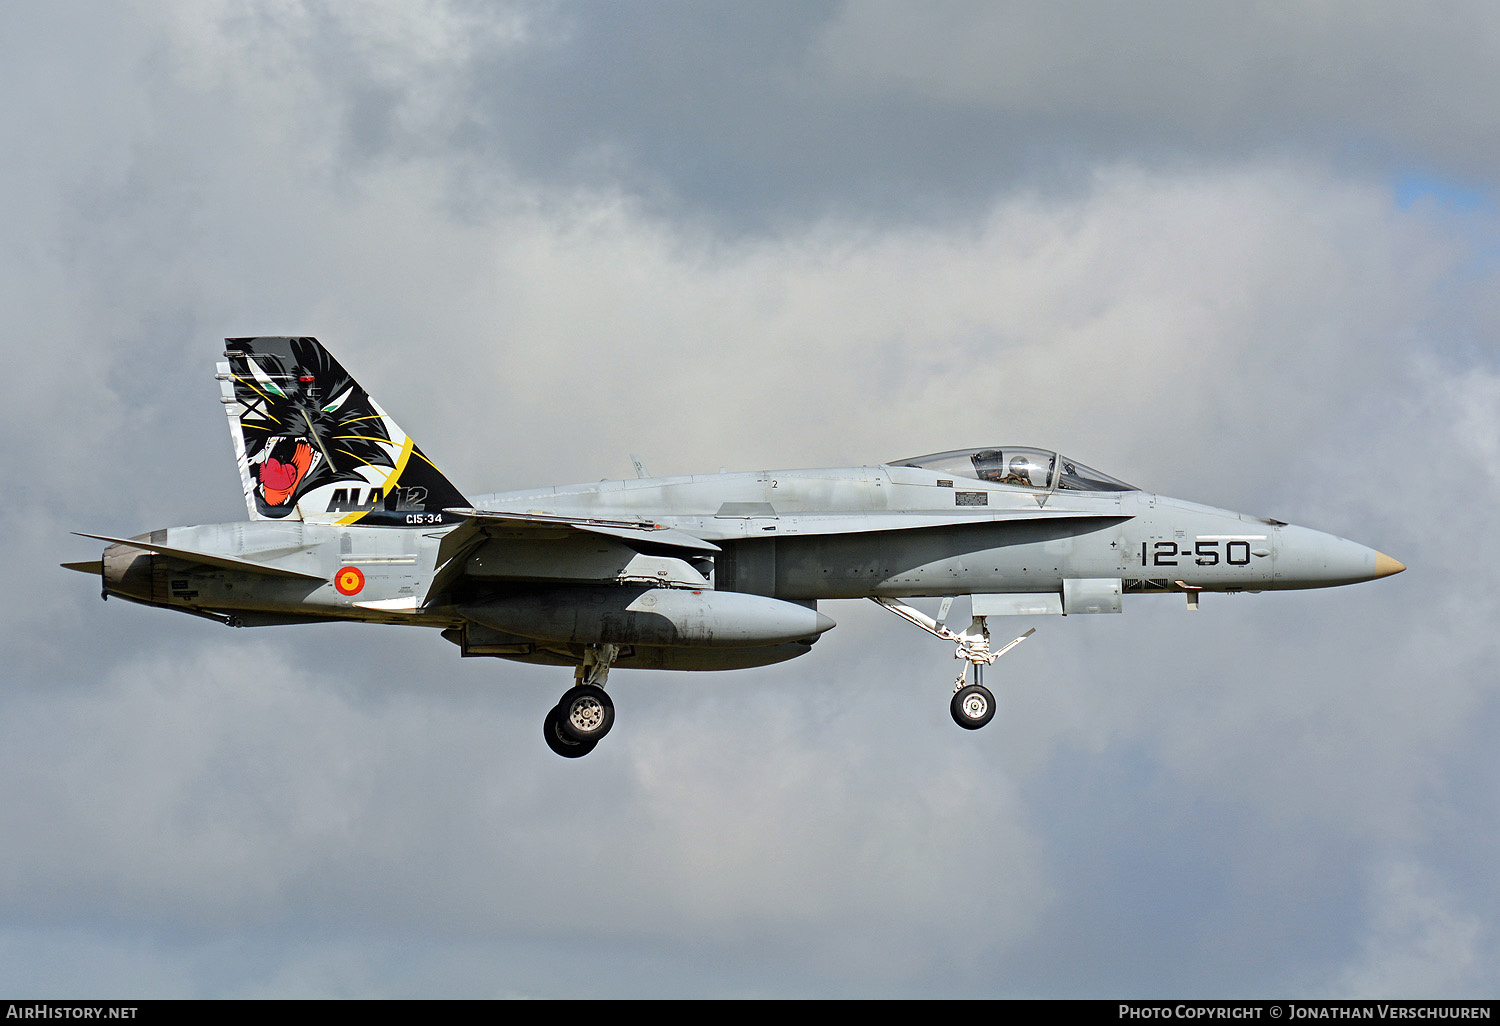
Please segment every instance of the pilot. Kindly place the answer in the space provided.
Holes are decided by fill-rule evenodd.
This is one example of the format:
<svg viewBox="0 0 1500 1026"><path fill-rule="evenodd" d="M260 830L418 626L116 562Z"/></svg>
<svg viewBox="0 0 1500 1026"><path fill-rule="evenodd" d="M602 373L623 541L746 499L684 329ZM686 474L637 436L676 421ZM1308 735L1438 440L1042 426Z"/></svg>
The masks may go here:
<svg viewBox="0 0 1500 1026"><path fill-rule="evenodd" d="M1008 473L1001 479L1001 483L1035 487L1031 477L1033 468L1026 456L1018 455L1010 460Z"/></svg>

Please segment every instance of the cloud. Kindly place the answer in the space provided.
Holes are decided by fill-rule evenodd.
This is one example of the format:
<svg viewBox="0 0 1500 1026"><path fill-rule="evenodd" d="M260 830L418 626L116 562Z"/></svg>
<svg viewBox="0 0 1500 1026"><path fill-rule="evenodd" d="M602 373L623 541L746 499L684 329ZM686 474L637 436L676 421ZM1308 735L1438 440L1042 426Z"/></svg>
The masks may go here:
<svg viewBox="0 0 1500 1026"><path fill-rule="evenodd" d="M1493 949L1493 939L1488 937L1481 917L1459 907L1453 896L1421 866L1406 862L1391 862L1373 872L1369 887L1370 915L1357 958L1331 988L1332 993L1370 998L1393 997L1459 997L1487 993L1488 984L1480 967L1489 957L1485 948Z"/></svg>
<svg viewBox="0 0 1500 1026"><path fill-rule="evenodd" d="M1096 159L1107 154L1138 158L1237 159L1249 154L1316 153L1362 166L1409 162L1494 186L1495 113L1481 97L1495 96L1493 63L1488 59L1500 22L1485 4L1451 3L1442 18L1343 1L1290 11L1264 6L1214 8L1171 0L1120 7L1081 0L1044 6L953 1L919 7L897 2L845 3L825 27L814 52L831 85L851 93L924 97L937 105L996 115L992 124L1026 149L1040 144Z"/></svg>

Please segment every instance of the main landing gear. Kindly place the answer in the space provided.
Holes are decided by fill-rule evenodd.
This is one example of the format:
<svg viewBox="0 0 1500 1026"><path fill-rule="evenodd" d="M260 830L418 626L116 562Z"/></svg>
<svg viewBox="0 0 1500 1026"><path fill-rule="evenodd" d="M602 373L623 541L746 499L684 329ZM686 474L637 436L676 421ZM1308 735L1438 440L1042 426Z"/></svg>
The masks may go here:
<svg viewBox="0 0 1500 1026"><path fill-rule="evenodd" d="M585 651L584 662L575 669L575 685L563 694L557 705L548 712L544 720L544 740L553 752L566 758L577 758L589 753L614 725L614 704L603 688L610 666L618 656L619 648L614 644L589 645Z"/></svg>
<svg viewBox="0 0 1500 1026"><path fill-rule="evenodd" d="M967 629L958 633L945 626L944 621L952 604L952 597L946 597L943 602L938 618L934 619L916 609L896 600L884 598L872 598L876 603L933 635L956 644L955 658L963 660L963 666L955 682L949 711L955 723L966 729L976 730L988 724L996 713L996 702L993 693L981 683L982 668L989 666L1035 632L1033 627L995 652L990 652L990 635L986 617L976 615ZM974 668L975 683L966 682L970 665Z"/></svg>

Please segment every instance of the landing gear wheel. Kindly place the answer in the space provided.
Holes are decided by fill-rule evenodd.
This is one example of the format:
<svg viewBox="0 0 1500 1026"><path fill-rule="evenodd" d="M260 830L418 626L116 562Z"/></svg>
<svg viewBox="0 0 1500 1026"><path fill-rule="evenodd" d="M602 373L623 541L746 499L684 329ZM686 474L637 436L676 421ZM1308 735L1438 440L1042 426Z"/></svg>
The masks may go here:
<svg viewBox="0 0 1500 1026"><path fill-rule="evenodd" d="M981 685L976 684L963 687L955 693L950 703L950 711L953 719L961 727L971 730L976 730L988 724L994 716L996 711L995 698L989 690Z"/></svg>
<svg viewBox="0 0 1500 1026"><path fill-rule="evenodd" d="M602 688L588 684L580 684L565 692L558 704L559 722L558 728L561 735L569 741L593 744L606 735L612 727L614 719L614 706L608 695Z"/></svg>
<svg viewBox="0 0 1500 1026"><path fill-rule="evenodd" d="M565 758L578 758L591 752L597 744L597 739L593 740L578 742L564 736L561 726L562 716L560 707L555 707L548 712L544 722L544 738L549 748L555 753Z"/></svg>

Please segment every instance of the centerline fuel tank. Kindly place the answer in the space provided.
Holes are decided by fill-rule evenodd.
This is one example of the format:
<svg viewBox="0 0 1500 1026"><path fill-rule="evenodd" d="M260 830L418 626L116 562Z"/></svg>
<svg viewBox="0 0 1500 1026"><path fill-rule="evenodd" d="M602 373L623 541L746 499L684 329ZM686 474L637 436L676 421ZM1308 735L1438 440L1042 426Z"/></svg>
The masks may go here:
<svg viewBox="0 0 1500 1026"><path fill-rule="evenodd" d="M807 605L744 593L691 589L604 586L547 588L519 592L461 608L460 613L473 622L505 632L546 641L591 644L740 647L761 646L812 638L836 626L832 619Z"/></svg>

